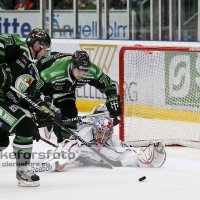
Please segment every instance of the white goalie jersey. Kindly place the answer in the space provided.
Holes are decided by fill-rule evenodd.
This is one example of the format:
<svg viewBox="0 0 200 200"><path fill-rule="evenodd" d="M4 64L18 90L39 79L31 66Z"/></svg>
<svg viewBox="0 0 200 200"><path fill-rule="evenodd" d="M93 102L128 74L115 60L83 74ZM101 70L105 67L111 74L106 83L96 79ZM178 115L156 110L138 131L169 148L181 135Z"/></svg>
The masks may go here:
<svg viewBox="0 0 200 200"><path fill-rule="evenodd" d="M111 136L102 146L97 143L92 132L92 127L90 126L91 127L86 127L79 131L78 135L85 141L89 143L101 153L105 155L108 158L114 160L122 160L127 158L134 157L137 155L137 151L134 147L128 146L125 144L120 140L113 134ZM85 158L90 159L90 162L97 163L102 163L106 162L97 155L89 148L83 144L79 141L71 137L70 139L66 139L63 143L64 149L70 152L70 162L69 164L73 162L74 160L80 156ZM130 165L132 166L138 166L138 164L137 159L132 161L134 162Z"/></svg>
<svg viewBox="0 0 200 200"><path fill-rule="evenodd" d="M57 171L62 171L66 165L73 163L77 158L84 158L80 160L86 160L95 165L107 164L103 157L95 153L92 149L88 147L88 143L89 144L103 155L109 159L115 161L120 161L123 166L156 167L160 167L165 163L166 157L165 144L160 141L151 142L148 146L143 148L144 149L137 150L133 147L124 143L124 142L118 139L113 133L114 131L113 126L118 124L119 120L117 121L111 119L106 113L106 109L105 105L101 105L94 109L92 113L92 117L96 115L95 119L91 118L92 122L87 124L81 123L76 133L81 139L81 141L72 136L68 139L64 140L63 143L59 143L53 155L43 161L43 164L47 163L52 164L57 162Z"/></svg>

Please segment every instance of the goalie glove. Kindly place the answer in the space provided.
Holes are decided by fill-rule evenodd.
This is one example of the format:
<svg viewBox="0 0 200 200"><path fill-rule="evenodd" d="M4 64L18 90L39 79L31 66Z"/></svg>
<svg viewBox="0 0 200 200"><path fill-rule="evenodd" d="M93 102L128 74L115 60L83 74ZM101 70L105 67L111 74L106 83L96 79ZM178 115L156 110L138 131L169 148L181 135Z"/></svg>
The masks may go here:
<svg viewBox="0 0 200 200"><path fill-rule="evenodd" d="M113 118L120 116L122 113L120 98L120 96L116 94L114 95L108 96L106 102L106 106L108 110Z"/></svg>
<svg viewBox="0 0 200 200"><path fill-rule="evenodd" d="M10 88L12 81L12 77L10 67L5 63L1 64L0 65L0 88L4 91L8 90Z"/></svg>
<svg viewBox="0 0 200 200"><path fill-rule="evenodd" d="M165 144L163 142L159 141L157 142L153 142L151 143L146 147L140 150L141 153L140 154L138 157L138 163L140 167L151 167L158 168L162 166L165 163L166 159L166 155Z"/></svg>

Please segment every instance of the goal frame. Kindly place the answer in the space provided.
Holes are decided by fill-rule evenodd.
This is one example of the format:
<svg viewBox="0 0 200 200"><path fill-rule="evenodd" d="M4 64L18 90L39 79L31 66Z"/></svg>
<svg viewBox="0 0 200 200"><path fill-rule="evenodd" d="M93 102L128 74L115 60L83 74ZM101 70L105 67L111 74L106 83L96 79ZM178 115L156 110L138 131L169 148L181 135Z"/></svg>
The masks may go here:
<svg viewBox="0 0 200 200"><path fill-rule="evenodd" d="M160 46L142 46L141 44L137 44L133 46L124 46L120 49L119 54L119 93L121 97L121 101L124 102L124 55L127 50L130 51L128 50L142 51L148 54L151 54L153 50L154 51L158 51L173 52L195 52L200 53L200 48L194 47L178 47ZM119 132L119 136L120 140L124 141L125 138L123 137L125 136L124 131L124 115L123 113L120 117ZM169 142L169 145L176 145L187 146L188 143L192 143L190 141L186 141L186 145L184 141L183 143L177 142L177 144L170 144ZM121 107L124 114L124 104L122 103ZM146 145L150 142L146 141L142 144ZM199 146L200 149L200 144L196 145L195 143L194 146L195 147ZM196 143L200 143L198 142L193 142Z"/></svg>

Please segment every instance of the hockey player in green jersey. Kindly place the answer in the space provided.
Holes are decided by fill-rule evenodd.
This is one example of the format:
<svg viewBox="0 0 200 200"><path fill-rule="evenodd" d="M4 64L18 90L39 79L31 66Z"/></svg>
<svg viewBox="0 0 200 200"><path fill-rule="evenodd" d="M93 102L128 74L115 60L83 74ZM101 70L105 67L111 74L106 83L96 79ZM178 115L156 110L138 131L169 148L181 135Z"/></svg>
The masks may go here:
<svg viewBox="0 0 200 200"><path fill-rule="evenodd" d="M10 133L15 133L15 137L13 141L13 149L16 159L16 167L17 165L16 175L19 186L39 186L39 176L30 172L28 165L31 157L33 141L33 137L38 136L38 129L26 111L30 107L9 87L13 85L16 89L30 97L34 93L37 82L39 79L39 74L37 69L33 63L33 59L39 59L47 53L47 51L51 44L51 40L48 34L44 31L40 29L35 29L30 32L25 40L16 35L6 34L1 34L0 37L0 152L9 145L9 137ZM40 114L38 113L40 119L44 121L51 120L53 114L50 110L46 109L46 113Z"/></svg>
<svg viewBox="0 0 200 200"><path fill-rule="evenodd" d="M44 81L44 85L40 92L41 92L46 96L48 96L54 99L54 105L59 108L60 108L63 119L73 118L77 116L78 113L76 105L76 101L75 92L76 88L82 87L86 84L93 86L98 89L101 93L105 93L107 97L106 104L108 110L113 117L121 116L122 112L120 102L120 97L117 93L117 89L116 86L108 75L107 75L98 67L94 63L90 62L89 56L86 51L77 51L72 54L68 54L58 53L58 52L47 57L43 57L42 59L37 62L37 67L40 72L40 78ZM67 124L66 123L66 127L76 129L76 122L72 122ZM70 136L67 133L63 131L62 134L66 139Z"/></svg>

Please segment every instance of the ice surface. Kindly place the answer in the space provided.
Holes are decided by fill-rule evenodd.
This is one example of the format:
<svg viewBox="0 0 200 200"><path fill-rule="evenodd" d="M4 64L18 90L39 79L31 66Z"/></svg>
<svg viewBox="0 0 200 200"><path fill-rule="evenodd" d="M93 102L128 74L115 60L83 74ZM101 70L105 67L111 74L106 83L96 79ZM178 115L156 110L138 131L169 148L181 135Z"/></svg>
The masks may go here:
<svg viewBox="0 0 200 200"><path fill-rule="evenodd" d="M22 188L17 186L17 180L15 177L16 170L15 166L3 166L9 163L15 163L15 160L4 157L0 160L0 200L16 200L20 199L37 200L90 200L150 200L199 200L200 198L200 149L196 149L183 147L167 147L167 159L165 163L161 168L157 169L149 168L151 169L133 168L129 167L109 169L93 167L71 167L62 172L42 172L37 174L40 176L40 187L32 188ZM45 152L48 150L54 150L54 148L42 141L38 142L34 142L34 152ZM144 181L139 183L138 179L144 175L148 178ZM11 144L4 152L8 153L13 151ZM56 139L53 135L50 141L56 143ZM40 161L36 155L34 162ZM118 134L118 128L115 128L115 134ZM13 136L9 139L12 143Z"/></svg>

